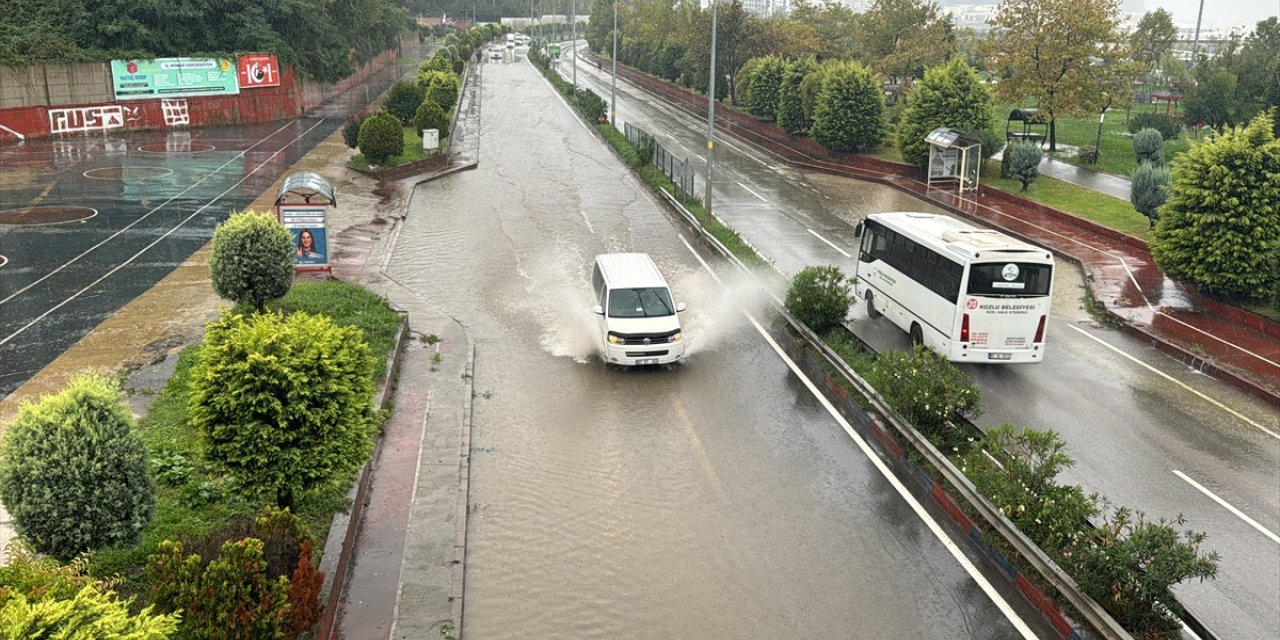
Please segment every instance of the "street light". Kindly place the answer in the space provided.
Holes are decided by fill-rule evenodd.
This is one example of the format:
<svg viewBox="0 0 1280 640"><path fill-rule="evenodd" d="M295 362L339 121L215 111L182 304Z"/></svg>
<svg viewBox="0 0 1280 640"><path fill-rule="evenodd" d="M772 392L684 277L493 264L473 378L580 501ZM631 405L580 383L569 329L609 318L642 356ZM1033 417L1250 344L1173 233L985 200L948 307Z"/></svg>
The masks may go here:
<svg viewBox="0 0 1280 640"><path fill-rule="evenodd" d="M574 95L576 99L577 82L576 77L576 0L573 0L571 4L571 28L572 37L570 49L573 72L573 79Z"/></svg>
<svg viewBox="0 0 1280 640"><path fill-rule="evenodd" d="M618 0L615 0L613 4L613 35L612 58L611 85L611 98L610 123L616 130L616 99L617 55L618 25L617 27L618 13Z"/></svg>
<svg viewBox="0 0 1280 640"><path fill-rule="evenodd" d="M714 156L714 116L716 89L716 44L717 22L717 0L711 0L712 10L711 45L708 96L707 164L706 169L704 207L707 215L712 216L712 180Z"/></svg>

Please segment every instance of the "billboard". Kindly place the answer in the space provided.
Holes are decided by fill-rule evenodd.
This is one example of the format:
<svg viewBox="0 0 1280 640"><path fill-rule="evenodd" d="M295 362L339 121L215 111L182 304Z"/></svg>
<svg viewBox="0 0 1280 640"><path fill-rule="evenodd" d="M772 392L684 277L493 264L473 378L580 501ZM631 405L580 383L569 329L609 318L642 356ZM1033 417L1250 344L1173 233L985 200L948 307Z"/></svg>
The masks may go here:
<svg viewBox="0 0 1280 640"><path fill-rule="evenodd" d="M235 95L239 93L236 75L236 69L231 60L223 58L160 58L156 59L112 60L111 64L113 88L117 100L126 100L223 95Z"/></svg>
<svg viewBox="0 0 1280 640"><path fill-rule="evenodd" d="M293 236L295 266L300 267L314 267L329 265L326 226L326 206L290 205L279 205L280 220Z"/></svg>
<svg viewBox="0 0 1280 640"><path fill-rule="evenodd" d="M280 86L280 70L275 54L247 54L239 57L237 61L239 86L243 89L276 86Z"/></svg>

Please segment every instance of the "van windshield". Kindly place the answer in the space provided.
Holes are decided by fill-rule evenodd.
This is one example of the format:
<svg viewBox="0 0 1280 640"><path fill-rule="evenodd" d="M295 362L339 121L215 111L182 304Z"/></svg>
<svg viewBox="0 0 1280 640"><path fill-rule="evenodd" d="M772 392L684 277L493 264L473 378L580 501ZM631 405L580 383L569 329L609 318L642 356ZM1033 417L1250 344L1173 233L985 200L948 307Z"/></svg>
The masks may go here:
<svg viewBox="0 0 1280 640"><path fill-rule="evenodd" d="M674 309L669 292L666 288L634 288L632 289L615 289L610 291L608 313L609 317L630 318L667 316L674 314Z"/></svg>

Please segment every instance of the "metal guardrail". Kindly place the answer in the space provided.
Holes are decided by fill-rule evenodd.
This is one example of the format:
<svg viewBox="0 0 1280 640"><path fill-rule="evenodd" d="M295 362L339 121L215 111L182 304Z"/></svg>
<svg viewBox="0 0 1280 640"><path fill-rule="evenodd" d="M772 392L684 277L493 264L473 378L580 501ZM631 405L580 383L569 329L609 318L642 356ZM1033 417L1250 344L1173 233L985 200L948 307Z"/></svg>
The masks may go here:
<svg viewBox="0 0 1280 640"><path fill-rule="evenodd" d="M627 139L638 149L642 150L651 146L653 150L649 159L656 166L670 179L682 196L696 197L694 193L694 168L687 158L679 158L667 150L651 135L629 122L624 122L624 132Z"/></svg>
<svg viewBox="0 0 1280 640"><path fill-rule="evenodd" d="M882 397L811 330L782 307L781 301L773 298L778 313L869 401L873 408L929 462L974 508L989 525L1074 607L1089 624L1105 638L1121 640L1132 640L1132 636L1094 600L1080 591L1076 583L1033 542L1029 539L974 487L967 477L960 471L920 433L897 413ZM703 228L692 214L685 209L676 198L664 190L662 195L710 245L745 274L754 277L750 269L728 250L722 243Z"/></svg>

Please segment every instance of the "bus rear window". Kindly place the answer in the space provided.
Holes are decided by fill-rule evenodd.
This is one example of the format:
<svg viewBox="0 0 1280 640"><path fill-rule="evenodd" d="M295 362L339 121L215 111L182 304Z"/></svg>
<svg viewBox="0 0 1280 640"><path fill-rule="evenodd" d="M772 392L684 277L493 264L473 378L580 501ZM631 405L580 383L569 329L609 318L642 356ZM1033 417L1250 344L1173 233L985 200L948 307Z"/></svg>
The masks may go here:
<svg viewBox="0 0 1280 640"><path fill-rule="evenodd" d="M1028 297L1045 296L1049 294L1053 265L1030 263L1010 262L1004 263L993 263L971 264L967 292L971 295L983 296Z"/></svg>

